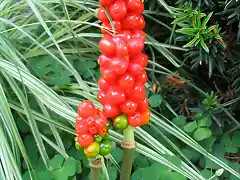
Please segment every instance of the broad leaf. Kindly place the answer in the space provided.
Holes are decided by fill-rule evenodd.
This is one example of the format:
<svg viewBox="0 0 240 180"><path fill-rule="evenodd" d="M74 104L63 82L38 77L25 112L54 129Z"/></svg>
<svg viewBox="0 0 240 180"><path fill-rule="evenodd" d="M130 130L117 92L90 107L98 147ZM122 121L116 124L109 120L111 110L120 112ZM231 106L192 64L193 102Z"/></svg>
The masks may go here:
<svg viewBox="0 0 240 180"><path fill-rule="evenodd" d="M149 101L149 105L152 107L159 107L161 104L163 99L161 95L157 94L150 96Z"/></svg>
<svg viewBox="0 0 240 180"><path fill-rule="evenodd" d="M186 123L186 117L184 116L179 116L175 117L172 121L173 123L180 127L184 126Z"/></svg>
<svg viewBox="0 0 240 180"><path fill-rule="evenodd" d="M212 134L211 130L207 128L199 128L201 127L197 128L193 135L194 139L197 139L195 140L200 141L204 139L209 138Z"/></svg>
<svg viewBox="0 0 240 180"><path fill-rule="evenodd" d="M188 132L189 133L194 131L198 126L196 122L197 121L192 121L194 122L187 123L184 127L184 131Z"/></svg>

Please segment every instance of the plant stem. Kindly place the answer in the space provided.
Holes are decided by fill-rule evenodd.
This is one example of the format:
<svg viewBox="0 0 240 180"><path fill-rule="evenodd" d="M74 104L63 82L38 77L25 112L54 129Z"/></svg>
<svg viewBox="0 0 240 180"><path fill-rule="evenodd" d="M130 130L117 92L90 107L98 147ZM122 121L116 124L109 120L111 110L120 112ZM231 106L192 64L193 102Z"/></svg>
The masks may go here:
<svg viewBox="0 0 240 180"><path fill-rule="evenodd" d="M134 128L132 126L129 126L124 130L123 131L124 138L123 141L131 142L132 140L132 142L135 141L134 136Z"/></svg>
<svg viewBox="0 0 240 180"><path fill-rule="evenodd" d="M120 180L130 180L131 173L133 161L135 149L134 131L134 128L130 126L128 126L123 132L124 137L122 145L123 151L123 157L122 162L121 173ZM129 146L125 146L124 143L132 144Z"/></svg>
<svg viewBox="0 0 240 180"><path fill-rule="evenodd" d="M101 163L101 159L97 159L95 160L89 160L90 170L90 180L98 180L100 179L100 175L101 165L102 165Z"/></svg>
<svg viewBox="0 0 240 180"><path fill-rule="evenodd" d="M91 172L90 177L91 175L91 180L99 180L100 176L100 172L101 168L91 167L90 168Z"/></svg>

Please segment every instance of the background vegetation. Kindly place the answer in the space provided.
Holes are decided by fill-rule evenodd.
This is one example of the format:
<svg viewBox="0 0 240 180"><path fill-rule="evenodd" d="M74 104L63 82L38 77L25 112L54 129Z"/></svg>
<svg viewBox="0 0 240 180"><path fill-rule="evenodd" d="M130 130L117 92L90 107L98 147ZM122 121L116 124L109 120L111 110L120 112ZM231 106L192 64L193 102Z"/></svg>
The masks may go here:
<svg viewBox="0 0 240 180"><path fill-rule="evenodd" d="M240 27L239 21L240 11L240 1L234 0L219 1L215 0L145 0L145 10L144 14L147 24L145 30L148 35L145 51L149 56L149 65L147 69L149 78L147 85L150 104L152 112L151 123L144 127L135 129L138 144L132 176L133 180L147 180L222 179L235 180L240 179L240 134L239 126L240 57L239 49ZM90 99L100 107L96 99L96 93L98 89L96 83L100 75L97 60L99 54L98 43L101 37L100 24L96 17L96 13L99 3L95 0L22 0L18 1L10 0L0 0L0 7L0 180L22 180L34 179L55 180L88 179L88 163L82 152L77 152L74 147L74 126L77 105L83 99ZM123 154L118 144L122 138L119 132L111 130L111 138L117 143L111 155L105 159L101 180L107 179L114 180L119 178L119 166Z"/></svg>

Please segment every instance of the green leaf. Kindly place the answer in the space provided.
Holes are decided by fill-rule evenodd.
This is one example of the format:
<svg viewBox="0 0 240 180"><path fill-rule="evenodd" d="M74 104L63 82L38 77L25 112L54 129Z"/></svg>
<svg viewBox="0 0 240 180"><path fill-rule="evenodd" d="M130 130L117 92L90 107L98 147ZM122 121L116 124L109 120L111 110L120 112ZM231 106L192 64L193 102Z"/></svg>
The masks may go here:
<svg viewBox="0 0 240 180"><path fill-rule="evenodd" d="M89 61L91 60L87 61L86 60L85 64L89 69L93 69L93 68L97 67L97 63L93 61Z"/></svg>
<svg viewBox="0 0 240 180"><path fill-rule="evenodd" d="M169 177L168 180L186 180L186 177L185 177L181 174L177 172L172 172Z"/></svg>
<svg viewBox="0 0 240 180"><path fill-rule="evenodd" d="M55 85L62 86L66 84L69 84L71 80L69 76L71 76L71 73L67 70L60 64L51 56L37 56L28 61L28 62L30 66L39 77L47 80L48 82L49 83Z"/></svg>
<svg viewBox="0 0 240 180"><path fill-rule="evenodd" d="M31 180L29 171L26 171L23 175L22 179L25 180Z"/></svg>
<svg viewBox="0 0 240 180"><path fill-rule="evenodd" d="M20 119L16 119L16 123L18 127L19 130L23 133L27 133L29 131L29 127L26 123L26 122Z"/></svg>
<svg viewBox="0 0 240 180"><path fill-rule="evenodd" d="M69 176L73 176L76 172L76 160L73 158L71 157L67 159L64 163L62 167L62 171L67 175Z"/></svg>
<svg viewBox="0 0 240 180"><path fill-rule="evenodd" d="M202 26L206 26L211 17L213 13L212 11L206 18L205 16L205 19L203 21Z"/></svg>
<svg viewBox="0 0 240 180"><path fill-rule="evenodd" d="M219 159L219 160L228 165L229 163L230 162L226 159L225 159L224 155L225 153L224 146L220 144L216 143L215 143L212 148L213 149L212 151L213 155ZM214 162L206 157L204 157L206 165L205 168L219 169L221 167L218 165Z"/></svg>
<svg viewBox="0 0 240 180"><path fill-rule="evenodd" d="M50 171L46 170L48 169L43 170L41 169L37 169L36 171L36 175L37 179L52 180L52 177Z"/></svg>
<svg viewBox="0 0 240 180"><path fill-rule="evenodd" d="M177 157L177 156L163 155L163 157L164 157L173 164L178 167L181 167L182 163L181 158Z"/></svg>
<svg viewBox="0 0 240 180"><path fill-rule="evenodd" d="M237 131L233 134L232 139L232 144L235 144L236 146L236 147L240 148L240 141L239 143L240 139L239 141L240 135L240 131Z"/></svg>
<svg viewBox="0 0 240 180"><path fill-rule="evenodd" d="M200 42L201 47L208 53L209 53L209 49L204 41L204 39L201 39Z"/></svg>
<svg viewBox="0 0 240 180"><path fill-rule="evenodd" d="M201 127L197 128L193 135L194 139L197 139L195 140L200 141L204 139L209 138L212 134L211 130L208 128L199 128Z"/></svg>
<svg viewBox="0 0 240 180"><path fill-rule="evenodd" d="M70 157L74 157L75 159L80 161L81 160L85 157L83 149L81 151L77 151L75 147L76 146L71 146L73 147L69 148L68 152L67 152Z"/></svg>
<svg viewBox="0 0 240 180"><path fill-rule="evenodd" d="M56 155L55 155L53 159L51 159L49 164L50 168L49 166L50 171L57 170L55 169L60 169L61 168L64 161L64 157L60 154Z"/></svg>
<svg viewBox="0 0 240 180"><path fill-rule="evenodd" d="M176 32L190 36L194 36L195 37L198 32L198 28L183 28L176 30Z"/></svg>
<svg viewBox="0 0 240 180"><path fill-rule="evenodd" d="M96 72L95 70L87 70L83 75L84 78L86 79L92 77L94 77Z"/></svg>
<svg viewBox="0 0 240 180"><path fill-rule="evenodd" d="M143 173L143 177L142 175L143 179L149 180L148 179L154 180L158 180L163 177L167 177L170 171L171 170L167 167L163 165L156 163L155 163L150 166L151 167L144 168Z"/></svg>
<svg viewBox="0 0 240 180"><path fill-rule="evenodd" d="M186 123L186 117L184 116L178 116L176 117L171 121L174 123L174 124L180 127L184 126Z"/></svg>
<svg viewBox="0 0 240 180"><path fill-rule="evenodd" d="M52 178L55 180L68 180L68 176L65 171L61 168L61 169L56 170L52 172Z"/></svg>
<svg viewBox="0 0 240 180"><path fill-rule="evenodd" d="M154 180L158 180L163 178L165 180L168 176L171 170L166 166L165 166L161 164L155 163L150 166L151 167L143 168L137 168L137 169L132 175L131 180L147 180L149 179Z"/></svg>
<svg viewBox="0 0 240 180"><path fill-rule="evenodd" d="M225 152L232 153L236 153L238 152L238 148L237 147L239 143L239 139L237 145L233 143L229 135L223 135L220 141L220 142L225 148L224 147L225 151ZM238 140L239 138L238 136Z"/></svg>
<svg viewBox="0 0 240 180"><path fill-rule="evenodd" d="M82 171L81 161L76 161L76 173L80 174Z"/></svg>
<svg viewBox="0 0 240 180"><path fill-rule="evenodd" d="M182 148L182 151L186 157L190 160L194 162L198 161L201 155L200 153L192 149L188 148L184 148L183 150Z"/></svg>
<svg viewBox="0 0 240 180"><path fill-rule="evenodd" d="M161 95L157 94L150 96L149 101L149 105L152 107L159 107L161 104L163 99Z"/></svg>
<svg viewBox="0 0 240 180"><path fill-rule="evenodd" d="M211 116L202 116L198 118L197 119L197 123L199 127L207 127L211 126L212 123Z"/></svg>
<svg viewBox="0 0 240 180"><path fill-rule="evenodd" d="M205 34L207 34L211 32L215 27L216 29L216 26L214 25L212 26L211 26L208 28L202 31L202 34L205 38Z"/></svg>
<svg viewBox="0 0 240 180"><path fill-rule="evenodd" d="M111 154L116 161L118 163L122 161L123 153L122 149L121 149L117 147L113 149L111 153Z"/></svg>
<svg viewBox="0 0 240 180"><path fill-rule="evenodd" d="M194 122L187 123L184 127L184 131L189 133L194 131L198 126L196 122L197 121L192 121Z"/></svg>
<svg viewBox="0 0 240 180"><path fill-rule="evenodd" d="M89 168L90 166L89 167L89 162L86 156L84 156L83 161L82 159L83 165L85 168Z"/></svg>
<svg viewBox="0 0 240 180"><path fill-rule="evenodd" d="M211 178L214 174L214 173L206 169L205 169L200 172L203 177L207 179Z"/></svg>
<svg viewBox="0 0 240 180"><path fill-rule="evenodd" d="M230 175L229 178L229 180L239 180L239 178L233 175Z"/></svg>
<svg viewBox="0 0 240 180"><path fill-rule="evenodd" d="M189 47L193 47L193 46L195 43L199 38L199 37L197 34L193 39L183 46L185 48ZM195 46L196 46L196 45L195 44Z"/></svg>
<svg viewBox="0 0 240 180"><path fill-rule="evenodd" d="M39 157L38 154L38 149L36 145L36 142L33 136L29 135L30 136L26 136L24 139L24 143L26 150L27 153L29 158L31 161L33 167L35 168L37 165Z"/></svg>
<svg viewBox="0 0 240 180"><path fill-rule="evenodd" d="M112 167L108 168L109 179L112 180L116 180L117 178L117 170L114 166L110 166Z"/></svg>
<svg viewBox="0 0 240 180"><path fill-rule="evenodd" d="M212 147L215 141L216 141L216 137L212 136L210 137L205 139L199 142L200 145L205 149L210 152L212 152Z"/></svg>
<svg viewBox="0 0 240 180"><path fill-rule="evenodd" d="M140 168L144 168L149 166L150 165L150 161L149 163L148 158L142 155L137 156L139 157L134 161L134 165L135 163L137 167Z"/></svg>
<svg viewBox="0 0 240 180"><path fill-rule="evenodd" d="M131 177L131 180L142 180L143 174L144 173L143 170L145 169L141 168L137 168L134 172Z"/></svg>

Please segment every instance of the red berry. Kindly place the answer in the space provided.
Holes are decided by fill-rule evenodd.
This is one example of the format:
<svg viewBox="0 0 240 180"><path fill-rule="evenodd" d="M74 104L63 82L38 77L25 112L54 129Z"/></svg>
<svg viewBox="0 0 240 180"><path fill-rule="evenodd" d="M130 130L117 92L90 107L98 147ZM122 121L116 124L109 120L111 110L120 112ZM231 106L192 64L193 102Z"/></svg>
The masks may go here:
<svg viewBox="0 0 240 180"><path fill-rule="evenodd" d="M145 68L147 66L148 62L148 56L146 54L142 53L136 56L133 56L130 60L131 63L139 64L141 67Z"/></svg>
<svg viewBox="0 0 240 180"><path fill-rule="evenodd" d="M105 117L110 118L114 118L122 113L121 112L121 111L119 107L112 104L105 104L103 107L103 113Z"/></svg>
<svg viewBox="0 0 240 180"><path fill-rule="evenodd" d="M122 22L114 20L113 19L112 24L108 21L106 23L106 20L103 24L102 22L102 26L101 24L102 28L101 32L104 34L109 34L109 36L112 32L113 34L113 28L114 26L114 31L118 32L121 31L122 28L121 23Z"/></svg>
<svg viewBox="0 0 240 180"><path fill-rule="evenodd" d="M84 122L84 121L83 117L79 116L77 116L76 119L76 123L80 123Z"/></svg>
<svg viewBox="0 0 240 180"><path fill-rule="evenodd" d="M117 78L117 76L115 72L113 71L115 70L109 69L104 69L103 73L102 71L102 76L107 82L112 84L116 82Z"/></svg>
<svg viewBox="0 0 240 180"><path fill-rule="evenodd" d="M88 132L93 135L97 134L98 130L95 126L91 126L93 127L88 128Z"/></svg>
<svg viewBox="0 0 240 180"><path fill-rule="evenodd" d="M118 86L114 86L108 89L110 90L107 91L106 98L106 102L117 105L122 104L126 99L126 95L123 89Z"/></svg>
<svg viewBox="0 0 240 180"><path fill-rule="evenodd" d="M128 57L128 49L127 45L121 37L115 36L113 39L116 44L116 56L119 57Z"/></svg>
<svg viewBox="0 0 240 180"><path fill-rule="evenodd" d="M111 27L109 25L109 21L106 21L102 23L101 26L101 30L102 34L110 34L111 33L110 29L111 31Z"/></svg>
<svg viewBox="0 0 240 180"><path fill-rule="evenodd" d="M98 100L101 104L105 104L106 100L106 94L102 91L100 90L97 95Z"/></svg>
<svg viewBox="0 0 240 180"><path fill-rule="evenodd" d="M121 75L125 73L128 67L129 61L124 58L120 57L115 57L112 62L111 69L113 69L117 75Z"/></svg>
<svg viewBox="0 0 240 180"><path fill-rule="evenodd" d="M115 2L111 4L109 11L110 14L113 20L121 20L127 13L127 8L125 3L124 0L115 0Z"/></svg>
<svg viewBox="0 0 240 180"><path fill-rule="evenodd" d="M99 116L95 118L95 127L99 130L97 131L101 131L105 126L107 122L107 118L104 116Z"/></svg>
<svg viewBox="0 0 240 180"><path fill-rule="evenodd" d="M103 128L98 132L99 136L103 137L107 134L108 130L105 126L104 128ZM103 155L103 154L102 153L102 155Z"/></svg>
<svg viewBox="0 0 240 180"><path fill-rule="evenodd" d="M142 84L136 84L132 90L131 89L131 93L129 97L129 98L135 102L139 102L144 100L146 96L146 89L144 85Z"/></svg>
<svg viewBox="0 0 240 180"><path fill-rule="evenodd" d="M141 113L146 112L148 110L149 106L148 99L146 98L138 104L138 106L137 111Z"/></svg>
<svg viewBox="0 0 240 180"><path fill-rule="evenodd" d="M140 117L141 125L143 125L147 124L150 120L150 110L149 109L143 113L141 113Z"/></svg>
<svg viewBox="0 0 240 180"><path fill-rule="evenodd" d="M114 20L112 21L116 32L117 32L121 31L122 27L121 22L119 21ZM111 23L110 25L110 26L112 30Z"/></svg>
<svg viewBox="0 0 240 180"><path fill-rule="evenodd" d="M100 4L104 6L106 6L111 4L115 1L113 0L99 0Z"/></svg>
<svg viewBox="0 0 240 180"><path fill-rule="evenodd" d="M144 47L144 42L143 40L139 38L140 39L131 39L128 43L128 50L130 55L137 55L141 53L142 53L142 51Z"/></svg>
<svg viewBox="0 0 240 180"><path fill-rule="evenodd" d="M105 92L110 88L110 84L102 77L98 80L98 84L100 89L101 90Z"/></svg>
<svg viewBox="0 0 240 180"><path fill-rule="evenodd" d="M136 103L132 101L128 100L124 102L121 106L121 111L126 114L129 115L133 114L136 110L137 108L137 103Z"/></svg>
<svg viewBox="0 0 240 180"><path fill-rule="evenodd" d="M107 15L106 15L104 10L102 6L100 6L100 8L98 10L97 16L99 20L103 21L101 22L108 21L108 19Z"/></svg>
<svg viewBox="0 0 240 180"><path fill-rule="evenodd" d="M130 61L127 72L132 74L136 79L141 75L143 70L144 70L139 64L131 63Z"/></svg>
<svg viewBox="0 0 240 180"><path fill-rule="evenodd" d="M133 87L134 83L134 78L131 74L127 73L126 73L122 76L121 76L118 82L120 87L123 89L129 89Z"/></svg>
<svg viewBox="0 0 240 180"><path fill-rule="evenodd" d="M91 144L93 143L94 139L94 137L89 133L85 133L87 134L79 135L78 138L78 143L83 147L87 147Z"/></svg>
<svg viewBox="0 0 240 180"><path fill-rule="evenodd" d="M143 13L144 9L144 2L143 4L142 0L127 0L126 2L128 11L131 12L136 13L134 14L139 14L139 15Z"/></svg>
<svg viewBox="0 0 240 180"><path fill-rule="evenodd" d="M139 38L143 40L144 42L146 40L146 36L145 32L141 31L143 30L133 29L132 32L132 37L130 38Z"/></svg>
<svg viewBox="0 0 240 180"><path fill-rule="evenodd" d="M145 21L143 16L141 14L137 20L138 22L137 21L137 25L136 29L140 29L140 30L144 29L145 25Z"/></svg>
<svg viewBox="0 0 240 180"><path fill-rule="evenodd" d="M88 127L85 123L82 117L78 116L76 119L76 125L75 129L77 134L80 135L86 133L88 131Z"/></svg>
<svg viewBox="0 0 240 180"><path fill-rule="evenodd" d="M135 112L133 115L129 115L128 118L128 122L130 126L137 127L141 125L142 123L140 117L140 113L139 112Z"/></svg>
<svg viewBox="0 0 240 180"><path fill-rule="evenodd" d="M145 84L146 83L148 79L147 74L145 70L142 70L140 75L138 76L136 84L137 83Z"/></svg>
<svg viewBox="0 0 240 180"><path fill-rule="evenodd" d="M105 55L109 57L114 57L116 53L116 46L110 35L104 35L104 37L100 40L99 47L102 53Z"/></svg>
<svg viewBox="0 0 240 180"><path fill-rule="evenodd" d="M133 13L130 13L126 15L122 22L122 28L125 29L137 29L141 30L145 27L145 23L144 18L142 15L137 15Z"/></svg>
<svg viewBox="0 0 240 180"><path fill-rule="evenodd" d="M96 113L96 109L94 105L91 101L87 100L85 100L81 102L78 107L78 112L79 116L85 117L92 116Z"/></svg>
<svg viewBox="0 0 240 180"><path fill-rule="evenodd" d="M95 116L92 116L84 119L85 123L88 127L89 128L94 126L94 120L95 122L94 117Z"/></svg>
<svg viewBox="0 0 240 180"><path fill-rule="evenodd" d="M120 37L123 41L127 43L128 42L130 41L132 35L130 31L128 30L123 30L117 34L116 33L116 37Z"/></svg>
<svg viewBox="0 0 240 180"><path fill-rule="evenodd" d="M112 59L110 58L109 58L103 54L101 54L98 59L98 62L101 67L105 68L109 68L111 64Z"/></svg>

